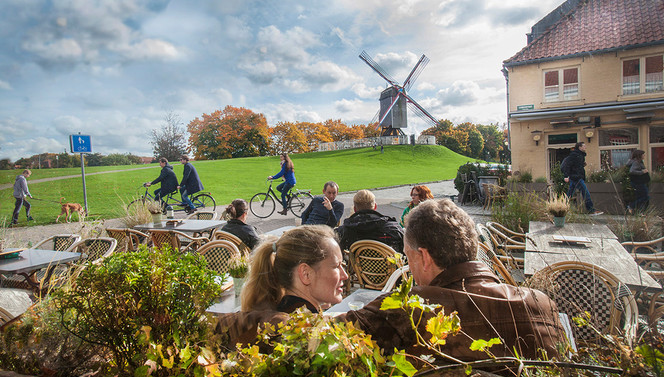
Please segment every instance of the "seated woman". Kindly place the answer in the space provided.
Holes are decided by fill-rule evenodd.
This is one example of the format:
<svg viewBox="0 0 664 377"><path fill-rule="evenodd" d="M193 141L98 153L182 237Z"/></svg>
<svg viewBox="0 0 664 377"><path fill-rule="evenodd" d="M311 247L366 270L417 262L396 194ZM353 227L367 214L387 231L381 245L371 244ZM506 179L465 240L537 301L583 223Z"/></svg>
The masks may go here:
<svg viewBox="0 0 664 377"><path fill-rule="evenodd" d="M405 216L415 207L421 202L430 199L434 199L433 195L428 187L424 185L417 185L412 188L411 193L411 201L408 205L404 210L401 217L400 221L400 225L403 227L405 223Z"/></svg>
<svg viewBox="0 0 664 377"><path fill-rule="evenodd" d="M289 318L285 313L290 313L301 307L305 307L315 314L342 301L343 285L348 276L344 269L342 254L332 228L324 225L302 225L286 232L278 240L274 238L261 243L253 252L248 277L241 294L242 312L222 315L216 327L216 332L227 334L229 338L227 344L246 343L253 341L256 335L257 326L264 322L276 323Z"/></svg>
<svg viewBox="0 0 664 377"><path fill-rule="evenodd" d="M246 224L246 220L248 215L248 205L246 201L242 199L236 199L229 205L227 207L225 211L232 217L221 229L238 237L247 246L252 250L259 243L259 236L256 227Z"/></svg>

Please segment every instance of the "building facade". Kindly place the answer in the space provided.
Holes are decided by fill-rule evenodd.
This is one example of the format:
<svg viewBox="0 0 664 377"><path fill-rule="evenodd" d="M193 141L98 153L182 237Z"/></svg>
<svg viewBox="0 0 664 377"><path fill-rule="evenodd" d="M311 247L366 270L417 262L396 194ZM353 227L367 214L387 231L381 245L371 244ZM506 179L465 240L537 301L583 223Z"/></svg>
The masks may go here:
<svg viewBox="0 0 664 377"><path fill-rule="evenodd" d="M503 72L507 81L509 137L513 171L530 171L534 178L543 177L550 178L553 167L568 155L575 143L582 141L587 144L586 171L615 169L624 165L634 149L646 150L646 167L651 170L664 170L664 0L568 0L532 27L526 47L503 63Z"/></svg>

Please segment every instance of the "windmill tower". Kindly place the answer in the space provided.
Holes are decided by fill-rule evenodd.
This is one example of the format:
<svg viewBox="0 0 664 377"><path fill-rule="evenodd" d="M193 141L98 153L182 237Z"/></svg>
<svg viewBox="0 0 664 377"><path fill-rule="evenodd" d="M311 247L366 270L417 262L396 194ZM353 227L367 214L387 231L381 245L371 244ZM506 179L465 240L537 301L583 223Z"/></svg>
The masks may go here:
<svg viewBox="0 0 664 377"><path fill-rule="evenodd" d="M411 97L407 93L426 65L430 60L423 54L412 70L402 85L395 80L366 53L365 50L358 56L389 84L388 88L381 93L380 100L380 110L371 123L378 121L378 126L382 128L381 136L389 136L404 135L403 128L407 128L407 108L424 120L424 121L433 126L437 125L438 121Z"/></svg>

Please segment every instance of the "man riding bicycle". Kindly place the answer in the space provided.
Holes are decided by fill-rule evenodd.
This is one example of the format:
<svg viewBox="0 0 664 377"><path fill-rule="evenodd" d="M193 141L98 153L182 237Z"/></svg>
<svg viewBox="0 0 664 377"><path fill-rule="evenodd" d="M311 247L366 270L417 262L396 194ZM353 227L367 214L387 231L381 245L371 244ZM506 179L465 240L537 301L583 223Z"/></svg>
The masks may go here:
<svg viewBox="0 0 664 377"><path fill-rule="evenodd" d="M176 191L178 184L177 179L172 166L168 164L168 160L163 157L158 160L162 169L159 177L151 182L146 182L144 185L148 187L154 184L161 182L161 188L154 190L155 199L160 200L163 205L163 200L162 198L175 191Z"/></svg>

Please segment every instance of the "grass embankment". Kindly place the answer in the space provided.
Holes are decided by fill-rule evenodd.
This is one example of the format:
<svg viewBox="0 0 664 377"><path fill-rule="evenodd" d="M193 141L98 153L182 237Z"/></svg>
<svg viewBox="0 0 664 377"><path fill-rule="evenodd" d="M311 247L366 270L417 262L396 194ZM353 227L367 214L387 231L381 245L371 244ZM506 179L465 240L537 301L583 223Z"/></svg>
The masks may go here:
<svg viewBox="0 0 664 377"><path fill-rule="evenodd" d="M382 155L379 149L365 148L338 151L297 154L291 156L295 165L295 172L298 183L296 187L302 189L312 189L312 193L319 194L324 183L333 179L339 184L341 192L354 190L450 179L454 179L458 167L472 159L455 153L442 146L418 145L414 146L402 145L398 146L386 146ZM250 199L255 193L266 190L266 177L279 172L279 157L256 157L248 158L193 162L203 182L206 191L211 192L217 201L217 207L238 198ZM151 164L151 168L135 170L138 166L86 167L86 181L88 204L91 216L98 218L110 218L123 216L122 205L143 193L142 183L157 178L160 170L158 164ZM83 203L83 191L79 168L61 169L33 169L33 174L29 180L30 191L34 197L42 200L33 200L32 215L36 224L52 223L61 210L57 202L61 196L69 202ZM12 188L1 190L0 215L9 220L13 207ZM19 170L0 172L0 183L12 183ZM79 175L73 178L37 183L32 180L69 175ZM182 165L177 161L174 168L179 181L182 176ZM87 175L95 171L123 170L99 175ZM25 216L22 209L19 224L25 225ZM150 187L151 192L159 186Z"/></svg>

